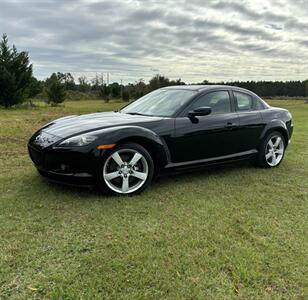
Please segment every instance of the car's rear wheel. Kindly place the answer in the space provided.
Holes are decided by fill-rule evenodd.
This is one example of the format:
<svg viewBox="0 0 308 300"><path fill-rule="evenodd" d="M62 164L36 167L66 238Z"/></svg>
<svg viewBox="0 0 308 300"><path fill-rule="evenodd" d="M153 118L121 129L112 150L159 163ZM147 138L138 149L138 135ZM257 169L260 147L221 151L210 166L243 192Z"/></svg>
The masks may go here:
<svg viewBox="0 0 308 300"><path fill-rule="evenodd" d="M148 151L143 147L134 143L126 143L118 146L108 154L104 160L98 176L99 176L98 181L99 187L104 191L114 194L121 195L134 194L139 193L145 189L151 182L153 177L154 169L153 161Z"/></svg>
<svg viewBox="0 0 308 300"><path fill-rule="evenodd" d="M267 137L263 142L262 146L261 146L258 158L258 162L261 167L272 168L272 167L276 167L282 162L285 152L285 142L284 138L281 133L275 131L275 132L270 133Z"/></svg>

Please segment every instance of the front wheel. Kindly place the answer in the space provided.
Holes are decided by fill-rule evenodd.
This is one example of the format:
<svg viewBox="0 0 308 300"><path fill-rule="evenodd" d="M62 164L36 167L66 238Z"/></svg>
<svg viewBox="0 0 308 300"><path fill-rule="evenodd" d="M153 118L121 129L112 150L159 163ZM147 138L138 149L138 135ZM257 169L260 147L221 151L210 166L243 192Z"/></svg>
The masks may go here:
<svg viewBox="0 0 308 300"><path fill-rule="evenodd" d="M285 142L284 138L281 133L277 132L271 132L264 141L260 149L258 158L258 162L261 167L271 168L274 167L278 166L282 161L285 153Z"/></svg>
<svg viewBox="0 0 308 300"><path fill-rule="evenodd" d="M125 143L115 148L104 160L98 175L98 185L102 190L110 193L119 195L128 194L134 194L139 193L145 189L152 181L154 170L154 166L152 158L146 149L138 144L132 143Z"/></svg>

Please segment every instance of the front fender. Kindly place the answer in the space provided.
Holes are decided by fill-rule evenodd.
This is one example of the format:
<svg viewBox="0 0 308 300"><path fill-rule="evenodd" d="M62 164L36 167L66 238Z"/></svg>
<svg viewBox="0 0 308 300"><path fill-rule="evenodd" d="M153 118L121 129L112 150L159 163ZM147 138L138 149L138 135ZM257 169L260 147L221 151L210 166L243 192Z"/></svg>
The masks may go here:
<svg viewBox="0 0 308 300"><path fill-rule="evenodd" d="M170 160L170 155L169 150L164 140L157 135L157 134L149 129L143 127L135 126L119 126L115 127L99 130L92 133L100 138L96 142L96 146L103 144L118 144L125 141L138 142L146 148L151 154L159 158L159 164L164 165L168 164ZM109 150L101 150L95 149L96 156L101 156L105 154Z"/></svg>

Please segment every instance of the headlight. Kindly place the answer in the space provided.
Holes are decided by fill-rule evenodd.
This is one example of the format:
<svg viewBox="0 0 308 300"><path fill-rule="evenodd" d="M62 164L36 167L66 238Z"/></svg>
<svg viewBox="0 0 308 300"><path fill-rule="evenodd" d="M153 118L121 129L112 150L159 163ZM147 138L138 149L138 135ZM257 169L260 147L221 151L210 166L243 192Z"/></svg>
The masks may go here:
<svg viewBox="0 0 308 300"><path fill-rule="evenodd" d="M60 143L59 146L67 147L84 146L88 145L97 139L97 136L87 135L80 135L78 136L72 137L65 140Z"/></svg>

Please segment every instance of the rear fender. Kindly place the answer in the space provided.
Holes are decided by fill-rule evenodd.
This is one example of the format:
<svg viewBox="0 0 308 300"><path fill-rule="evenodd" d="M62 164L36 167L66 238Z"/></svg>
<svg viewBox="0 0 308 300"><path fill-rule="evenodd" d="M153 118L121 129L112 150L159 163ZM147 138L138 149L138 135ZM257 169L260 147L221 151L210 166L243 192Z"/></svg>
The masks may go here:
<svg viewBox="0 0 308 300"><path fill-rule="evenodd" d="M287 127L285 123L281 120L276 119L274 120L273 120L266 125L263 130L260 137L258 149L261 146L264 140L271 132L276 131L280 132L283 136L285 140L286 146L288 145L289 137L289 135Z"/></svg>

